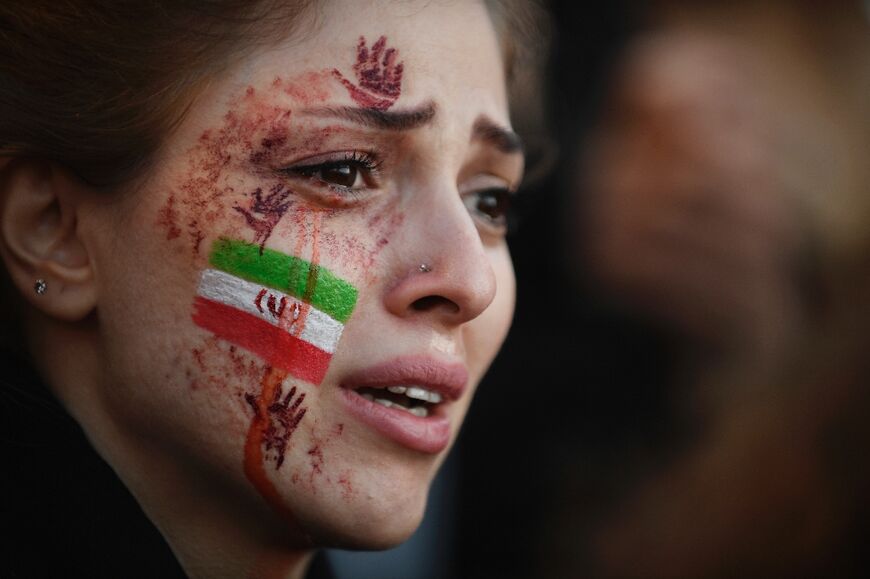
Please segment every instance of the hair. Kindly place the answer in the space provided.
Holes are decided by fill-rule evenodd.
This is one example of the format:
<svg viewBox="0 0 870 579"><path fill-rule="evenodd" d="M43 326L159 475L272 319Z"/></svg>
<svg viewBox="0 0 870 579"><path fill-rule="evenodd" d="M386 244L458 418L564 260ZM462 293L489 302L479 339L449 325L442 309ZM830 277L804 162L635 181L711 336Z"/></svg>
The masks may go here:
<svg viewBox="0 0 870 579"><path fill-rule="evenodd" d="M213 76L257 48L293 34L305 14L315 18L313 0L158 0L146 3L127 0L41 0L25 3L3 3L0 12L0 156L33 156L62 165L91 185L105 187L117 186L144 172L165 137L181 122L190 104ZM486 0L502 43L509 71L526 54L535 20L530 3L513 0Z"/></svg>
<svg viewBox="0 0 870 579"><path fill-rule="evenodd" d="M258 0L159 0L147 3L125 0L56 1L0 4L0 136L0 156L34 156L62 165L90 184L106 188L122 183L143 171L167 134L181 121L189 105L212 76L244 54L239 47L253 47L291 33L312 0Z"/></svg>

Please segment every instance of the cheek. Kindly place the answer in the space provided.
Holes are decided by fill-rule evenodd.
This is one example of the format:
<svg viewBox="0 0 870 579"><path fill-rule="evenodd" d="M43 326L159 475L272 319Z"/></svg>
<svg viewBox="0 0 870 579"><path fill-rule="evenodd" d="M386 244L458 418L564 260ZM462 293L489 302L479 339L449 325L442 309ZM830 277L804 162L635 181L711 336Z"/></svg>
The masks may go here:
<svg viewBox="0 0 870 579"><path fill-rule="evenodd" d="M391 251L396 233L405 222L406 215L398 206L398 200L390 199L383 202L344 211L330 212L321 212L320 228L317 238L319 256L324 264L342 273L344 277L354 280L355 285L361 288L373 285L381 278L383 269L380 265L383 255ZM275 237L280 240L311 245L311 210L299 209L276 230Z"/></svg>

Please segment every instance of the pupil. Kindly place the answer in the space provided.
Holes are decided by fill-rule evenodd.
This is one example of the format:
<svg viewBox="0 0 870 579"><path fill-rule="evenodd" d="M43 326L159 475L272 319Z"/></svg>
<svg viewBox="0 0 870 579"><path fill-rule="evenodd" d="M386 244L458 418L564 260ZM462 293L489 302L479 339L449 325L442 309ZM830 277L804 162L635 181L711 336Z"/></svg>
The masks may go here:
<svg viewBox="0 0 870 579"><path fill-rule="evenodd" d="M348 165L340 165L322 169L322 177L324 181L346 187L352 187L356 181L357 173L357 169Z"/></svg>
<svg viewBox="0 0 870 579"><path fill-rule="evenodd" d="M493 219L497 219L503 216L506 211L505 204L506 196L490 191L481 197L478 204L478 210Z"/></svg>

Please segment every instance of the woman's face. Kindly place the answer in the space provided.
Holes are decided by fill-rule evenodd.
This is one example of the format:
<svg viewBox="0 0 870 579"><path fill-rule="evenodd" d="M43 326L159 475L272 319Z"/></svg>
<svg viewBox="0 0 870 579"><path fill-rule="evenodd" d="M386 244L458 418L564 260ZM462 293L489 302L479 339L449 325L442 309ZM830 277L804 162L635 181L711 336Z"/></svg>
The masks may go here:
<svg viewBox="0 0 870 579"><path fill-rule="evenodd" d="M499 48L485 8L477 2L407 2L358 4L349 0L325 3L312 26L287 43L258 53L214 81L194 103L180 128L166 141L146 185L110 204L96 205L87 216L99 290L98 317L105 369L98 386L98 409L74 411L159 525L166 515L160 503L198 503L257 520L265 506L316 542L380 548L404 539L419 523L431 479L456 435L478 383L505 337L514 307L514 274L504 238L505 205L521 177L522 159L515 135L510 130ZM114 442L99 444L106 431Z"/></svg>

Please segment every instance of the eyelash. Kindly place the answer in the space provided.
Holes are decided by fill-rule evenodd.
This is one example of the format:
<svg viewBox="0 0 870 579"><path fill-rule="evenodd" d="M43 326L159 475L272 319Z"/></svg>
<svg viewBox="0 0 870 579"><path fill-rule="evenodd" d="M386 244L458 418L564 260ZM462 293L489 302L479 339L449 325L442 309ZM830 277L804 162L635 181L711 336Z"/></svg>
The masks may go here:
<svg viewBox="0 0 870 579"><path fill-rule="evenodd" d="M375 153L360 151L348 151L343 153L321 156L319 162L308 162L278 170L279 172L293 178L301 178L318 187L324 187L341 198L341 200L332 199L331 203L355 202L361 199L366 190L377 187L381 172L382 162ZM512 188L495 186L468 192L462 197L467 209L481 226L491 233L504 234L513 226L513 213L511 206L515 193ZM360 187L349 186L331 182L324 178L324 173L350 167L354 172L346 176L353 177L354 184L361 176L364 185ZM490 201L487 207L478 205L486 200ZM492 210L496 216L491 215L487 210ZM490 204L494 197L495 205Z"/></svg>
<svg viewBox="0 0 870 579"><path fill-rule="evenodd" d="M356 196L361 189L329 182L321 176L324 172L348 167L360 172L368 188L379 176L382 163L374 153L362 151L342 152L339 157L327 159L321 162L299 165L281 169L280 172L287 175L305 178L311 181L316 181L338 194Z"/></svg>

